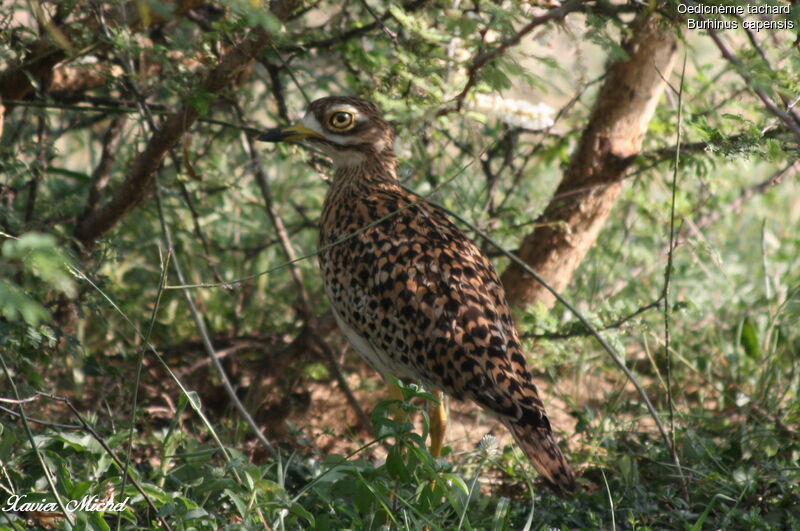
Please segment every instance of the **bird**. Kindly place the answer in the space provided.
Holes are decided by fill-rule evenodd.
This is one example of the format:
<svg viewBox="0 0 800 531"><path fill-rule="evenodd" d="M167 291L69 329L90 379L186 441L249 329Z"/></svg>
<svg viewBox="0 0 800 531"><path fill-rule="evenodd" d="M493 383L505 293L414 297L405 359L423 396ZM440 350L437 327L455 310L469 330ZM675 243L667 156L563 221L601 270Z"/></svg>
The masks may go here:
<svg viewBox="0 0 800 531"><path fill-rule="evenodd" d="M398 179L398 159L394 150L395 130L372 101L348 96L326 96L310 103L302 119L293 125L267 130L257 137L260 141L301 143L326 155L332 160L333 174L319 220L318 257L324 288L340 330L369 366L384 375L421 383L427 389L460 400L471 400L506 426L548 487L560 494L576 491L575 475L557 443L539 393L527 366L507 298L496 270L484 252L451 221L443 209L404 189ZM438 458L446 428L446 412L442 398L431 414L431 454Z"/></svg>

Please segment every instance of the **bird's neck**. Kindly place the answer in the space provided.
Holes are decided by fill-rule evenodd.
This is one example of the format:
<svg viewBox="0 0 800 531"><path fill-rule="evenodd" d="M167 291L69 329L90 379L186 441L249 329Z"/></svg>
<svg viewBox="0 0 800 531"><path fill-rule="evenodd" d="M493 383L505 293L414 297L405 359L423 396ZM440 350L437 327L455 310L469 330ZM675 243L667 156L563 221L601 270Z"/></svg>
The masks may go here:
<svg viewBox="0 0 800 531"><path fill-rule="evenodd" d="M356 164L336 164L331 187L326 196L320 221L320 246L324 246L361 227L363 223L370 221L371 210L358 207L361 199L368 197L376 192L400 189L397 177L397 160L393 153L384 153L379 156L366 156Z"/></svg>
<svg viewBox="0 0 800 531"><path fill-rule="evenodd" d="M351 157L344 161L334 161L333 188L350 189L367 188L397 183L397 160L393 152L386 151L380 154L372 153L363 153L356 157Z"/></svg>

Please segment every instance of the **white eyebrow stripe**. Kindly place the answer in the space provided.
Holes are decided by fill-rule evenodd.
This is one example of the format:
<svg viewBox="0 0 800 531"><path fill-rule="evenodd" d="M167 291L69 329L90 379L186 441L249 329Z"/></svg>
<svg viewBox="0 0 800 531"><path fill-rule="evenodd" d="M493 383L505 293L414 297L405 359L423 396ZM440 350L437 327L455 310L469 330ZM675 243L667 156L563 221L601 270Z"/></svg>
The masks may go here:
<svg viewBox="0 0 800 531"><path fill-rule="evenodd" d="M352 105L346 104L341 104L343 105L338 105L332 109L332 112L337 112L342 111L352 113L355 117L359 117L360 113L358 109Z"/></svg>

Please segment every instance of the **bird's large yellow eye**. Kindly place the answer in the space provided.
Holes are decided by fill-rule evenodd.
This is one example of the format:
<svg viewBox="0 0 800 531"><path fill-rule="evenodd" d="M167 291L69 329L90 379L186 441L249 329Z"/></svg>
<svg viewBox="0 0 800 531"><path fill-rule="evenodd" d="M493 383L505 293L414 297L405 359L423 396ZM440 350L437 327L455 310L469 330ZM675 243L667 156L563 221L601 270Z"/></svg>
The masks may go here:
<svg viewBox="0 0 800 531"><path fill-rule="evenodd" d="M331 129L338 131L345 131L351 129L355 123L355 118L353 113L345 111L336 111L331 114L328 119L328 124Z"/></svg>

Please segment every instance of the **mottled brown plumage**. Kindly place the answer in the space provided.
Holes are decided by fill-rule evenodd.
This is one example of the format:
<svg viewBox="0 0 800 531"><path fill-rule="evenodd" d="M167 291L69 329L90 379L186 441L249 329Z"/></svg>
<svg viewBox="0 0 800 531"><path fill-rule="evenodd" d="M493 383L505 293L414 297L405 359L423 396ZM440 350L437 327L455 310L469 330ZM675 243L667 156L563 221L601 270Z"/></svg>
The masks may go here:
<svg viewBox="0 0 800 531"><path fill-rule="evenodd" d="M438 208L403 190L397 182L393 130L372 103L355 98L329 97L314 101L302 121L292 128L273 131L261 136L265 141L302 140L330 155L334 162L333 182L325 201L320 222L319 257L326 291L340 327L366 361L381 373L420 382L431 390L440 390L457 399L475 401L507 426L536 468L554 489L572 491L575 487L574 475L553 437L550 424L526 364L502 285L489 259Z"/></svg>

